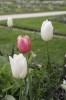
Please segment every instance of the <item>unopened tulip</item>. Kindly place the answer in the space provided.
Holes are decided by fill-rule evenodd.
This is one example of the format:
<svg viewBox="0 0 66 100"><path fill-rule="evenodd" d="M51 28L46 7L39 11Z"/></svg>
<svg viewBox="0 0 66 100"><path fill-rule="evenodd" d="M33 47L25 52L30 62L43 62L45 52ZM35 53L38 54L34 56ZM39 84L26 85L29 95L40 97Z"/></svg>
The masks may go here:
<svg viewBox="0 0 66 100"><path fill-rule="evenodd" d="M20 78L24 79L26 77L27 73L27 63L26 58L22 55L24 54L20 54L18 55L14 54L13 59L10 55L9 58L9 59L11 67L12 73L15 78Z"/></svg>
<svg viewBox="0 0 66 100"><path fill-rule="evenodd" d="M21 53L25 53L29 52L31 48L30 39L27 35L25 36L18 36L17 41L17 45L18 49Z"/></svg>
<svg viewBox="0 0 66 100"><path fill-rule="evenodd" d="M47 20L43 22L41 28L41 38L45 41L51 40L51 39L53 36L53 27L51 21L49 21Z"/></svg>
<svg viewBox="0 0 66 100"><path fill-rule="evenodd" d="M61 87L64 89L66 89L66 80L63 79L63 84L61 84Z"/></svg>
<svg viewBox="0 0 66 100"><path fill-rule="evenodd" d="M7 26L11 28L13 25L13 20L10 16L7 21Z"/></svg>
<svg viewBox="0 0 66 100"><path fill-rule="evenodd" d="M66 84L66 80L63 79L63 84Z"/></svg>

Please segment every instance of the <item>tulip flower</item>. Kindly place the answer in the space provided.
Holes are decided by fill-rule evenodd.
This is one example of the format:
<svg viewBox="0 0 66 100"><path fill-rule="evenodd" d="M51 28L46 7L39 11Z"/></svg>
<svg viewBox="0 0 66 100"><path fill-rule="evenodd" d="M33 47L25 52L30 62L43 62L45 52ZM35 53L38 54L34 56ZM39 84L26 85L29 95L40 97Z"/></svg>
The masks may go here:
<svg viewBox="0 0 66 100"><path fill-rule="evenodd" d="M26 77L27 73L27 63L26 58L22 55L24 54L20 54L18 55L14 54L13 59L10 55L9 58L9 59L11 67L12 73L15 78L20 78L24 79Z"/></svg>
<svg viewBox="0 0 66 100"><path fill-rule="evenodd" d="M64 89L66 89L66 80L63 79L63 84L61 84L61 87Z"/></svg>
<svg viewBox="0 0 66 100"><path fill-rule="evenodd" d="M17 45L18 49L21 53L25 53L29 52L31 48L30 39L27 35L25 36L18 36L17 41Z"/></svg>
<svg viewBox="0 0 66 100"><path fill-rule="evenodd" d="M65 84L66 86L66 80L63 79L63 84Z"/></svg>
<svg viewBox="0 0 66 100"><path fill-rule="evenodd" d="M53 36L53 27L51 21L46 20L46 21L43 22L41 28L41 38L46 41L51 40L51 39Z"/></svg>
<svg viewBox="0 0 66 100"><path fill-rule="evenodd" d="M9 17L7 21L7 26L11 28L13 25L13 21L11 17Z"/></svg>

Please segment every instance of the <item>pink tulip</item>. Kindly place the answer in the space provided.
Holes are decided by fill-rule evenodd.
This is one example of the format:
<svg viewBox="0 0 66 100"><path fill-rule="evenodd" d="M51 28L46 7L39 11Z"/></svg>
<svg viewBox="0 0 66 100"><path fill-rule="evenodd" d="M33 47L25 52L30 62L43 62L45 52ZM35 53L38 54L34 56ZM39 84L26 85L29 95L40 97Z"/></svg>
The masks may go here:
<svg viewBox="0 0 66 100"><path fill-rule="evenodd" d="M25 35L27 36L18 36L17 40L17 44L18 50L22 53L26 53L30 51L31 47L30 40L29 36Z"/></svg>

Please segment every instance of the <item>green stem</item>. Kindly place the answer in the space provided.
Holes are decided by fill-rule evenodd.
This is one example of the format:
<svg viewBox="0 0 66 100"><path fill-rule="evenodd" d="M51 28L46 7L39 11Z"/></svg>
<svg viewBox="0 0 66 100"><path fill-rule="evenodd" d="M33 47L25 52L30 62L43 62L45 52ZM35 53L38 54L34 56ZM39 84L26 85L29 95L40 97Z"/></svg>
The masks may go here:
<svg viewBox="0 0 66 100"><path fill-rule="evenodd" d="M29 96L30 100L32 100L32 90L31 87L32 89L31 84L31 79L29 71L28 72L28 78L29 90Z"/></svg>
<svg viewBox="0 0 66 100"><path fill-rule="evenodd" d="M49 42L45 42L47 43L47 51L48 63L50 62L49 54L48 43Z"/></svg>
<svg viewBox="0 0 66 100"><path fill-rule="evenodd" d="M39 100L40 96L40 81L39 79L39 83L38 86L39 84L38 91L38 96L37 100Z"/></svg>
<svg viewBox="0 0 66 100"><path fill-rule="evenodd" d="M51 71L51 64L50 60L49 51L48 42L46 42L47 48L47 60L48 58L47 65L47 69L49 66L49 69L47 70Z"/></svg>
<svg viewBox="0 0 66 100"><path fill-rule="evenodd" d="M19 100L24 100L22 99L22 83L20 84L20 94L19 94ZM22 81L21 81L22 82Z"/></svg>
<svg viewBox="0 0 66 100"><path fill-rule="evenodd" d="M32 90L31 87L32 89L31 82L31 76L29 70L30 67L28 67L28 79L29 91L28 90L30 100L32 100ZM29 53L28 52L27 58L28 66L30 66L30 58L28 58Z"/></svg>

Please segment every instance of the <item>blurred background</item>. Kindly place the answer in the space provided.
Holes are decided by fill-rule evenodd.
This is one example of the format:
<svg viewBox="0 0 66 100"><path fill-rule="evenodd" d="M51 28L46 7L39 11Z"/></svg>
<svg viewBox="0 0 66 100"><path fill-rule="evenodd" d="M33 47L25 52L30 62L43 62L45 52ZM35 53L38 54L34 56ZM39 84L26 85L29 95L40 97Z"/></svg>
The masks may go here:
<svg viewBox="0 0 66 100"><path fill-rule="evenodd" d="M26 13L37 12L41 12L54 11L61 11L66 10L66 0L0 0L0 15L7 14L13 14Z"/></svg>

